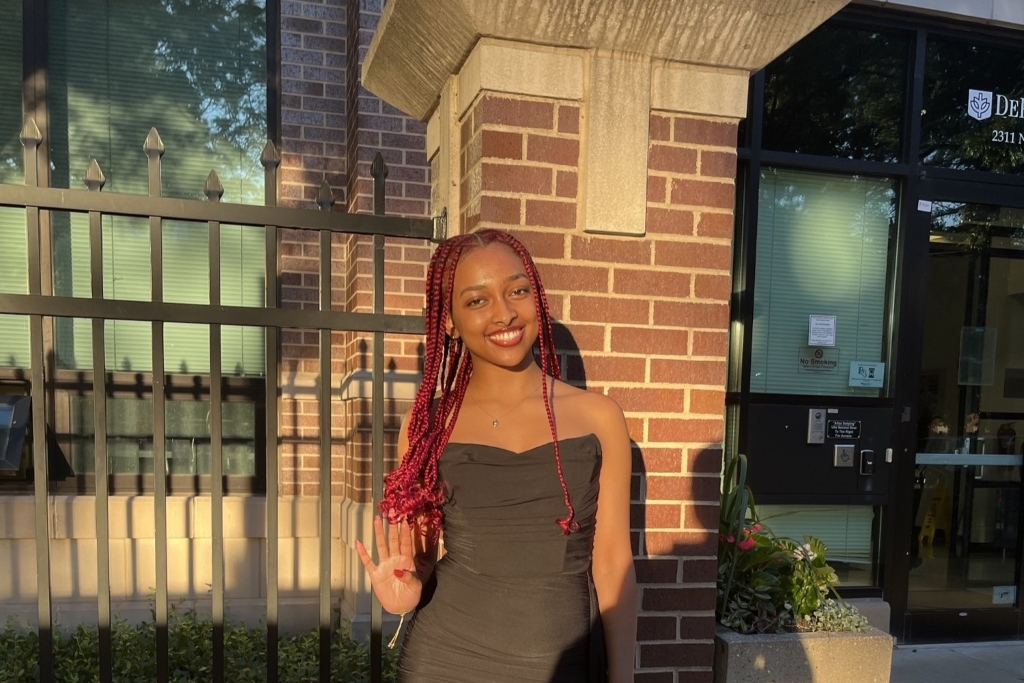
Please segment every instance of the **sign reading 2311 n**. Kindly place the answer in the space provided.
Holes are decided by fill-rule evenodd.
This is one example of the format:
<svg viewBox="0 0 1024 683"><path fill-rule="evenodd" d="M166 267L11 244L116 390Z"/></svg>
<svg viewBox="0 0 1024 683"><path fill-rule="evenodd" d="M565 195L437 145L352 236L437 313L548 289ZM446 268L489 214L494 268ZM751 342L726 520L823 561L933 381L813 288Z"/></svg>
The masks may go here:
<svg viewBox="0 0 1024 683"><path fill-rule="evenodd" d="M984 121L994 117L999 118L1024 119L1024 98L1012 98L1006 95L983 90L969 89L967 112L971 118L980 121ZM1024 133L996 128L992 132L991 142L1024 146Z"/></svg>

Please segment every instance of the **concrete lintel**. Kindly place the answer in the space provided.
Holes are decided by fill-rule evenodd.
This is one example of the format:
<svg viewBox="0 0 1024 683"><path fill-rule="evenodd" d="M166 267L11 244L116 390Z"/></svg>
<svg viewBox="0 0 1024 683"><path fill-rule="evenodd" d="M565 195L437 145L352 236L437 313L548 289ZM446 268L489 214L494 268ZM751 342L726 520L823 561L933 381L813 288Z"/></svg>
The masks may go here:
<svg viewBox="0 0 1024 683"><path fill-rule="evenodd" d="M332 401L337 401L372 397L372 370L357 370L347 375L331 389ZM281 390L283 398L299 400L317 400L319 396L319 375L312 373L295 373L284 377L281 384ZM398 371L385 371L384 376L385 388L384 399L413 400L422 377L417 373Z"/></svg>
<svg viewBox="0 0 1024 683"><path fill-rule="evenodd" d="M651 60L645 56L600 51L592 56L583 116L584 133L582 149L580 193L583 229L588 232L629 235L641 235L645 233L651 73Z"/></svg>
<svg viewBox="0 0 1024 683"><path fill-rule="evenodd" d="M459 73L458 84L458 117L465 113L482 90L504 93L564 100L579 100L583 99L584 72L586 57L585 51L483 38L478 42Z"/></svg>
<svg viewBox="0 0 1024 683"><path fill-rule="evenodd" d="M746 118L749 73L742 71L716 68L663 61L654 63L651 86L651 110L738 119Z"/></svg>
<svg viewBox="0 0 1024 683"><path fill-rule="evenodd" d="M485 37L531 44L588 50L608 50L647 55L652 58L753 72L760 69L847 4L849 0L700 0L579 0L571 3L564 0L388 0L363 65L363 85L399 109L424 121L436 107L445 80L459 72L480 38Z"/></svg>

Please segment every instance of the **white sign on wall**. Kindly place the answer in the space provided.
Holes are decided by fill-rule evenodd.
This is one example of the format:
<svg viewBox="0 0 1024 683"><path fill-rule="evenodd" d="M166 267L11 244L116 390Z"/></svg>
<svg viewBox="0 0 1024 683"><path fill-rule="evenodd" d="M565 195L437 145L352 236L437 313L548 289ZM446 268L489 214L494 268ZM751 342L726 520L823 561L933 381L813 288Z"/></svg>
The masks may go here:
<svg viewBox="0 0 1024 683"><path fill-rule="evenodd" d="M968 89L967 113L969 117L978 121L984 121L994 118L1024 119L1024 98L1013 97L987 90ZM1024 134L1017 131L996 128L991 131L991 142L1015 145L1024 145Z"/></svg>
<svg viewBox="0 0 1024 683"><path fill-rule="evenodd" d="M836 345L836 316L820 315L809 315L808 346L815 347L832 347Z"/></svg>

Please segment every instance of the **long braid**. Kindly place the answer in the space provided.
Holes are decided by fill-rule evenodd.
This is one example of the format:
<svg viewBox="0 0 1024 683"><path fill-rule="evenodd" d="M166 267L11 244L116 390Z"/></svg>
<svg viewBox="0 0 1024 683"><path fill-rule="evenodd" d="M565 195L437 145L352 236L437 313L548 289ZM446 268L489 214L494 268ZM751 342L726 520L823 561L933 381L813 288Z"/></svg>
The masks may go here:
<svg viewBox="0 0 1024 683"><path fill-rule="evenodd" d="M497 240L511 247L523 261L535 295L534 299L538 320L543 392L546 415L551 433L557 471L567 510L567 516L556 521L566 535L579 529L579 524L574 520L575 512L564 475L556 426L547 379L549 376L560 380L561 372L553 341L553 333L550 311L544 289L532 257L522 244L506 233L497 232Z"/></svg>
<svg viewBox="0 0 1024 683"><path fill-rule="evenodd" d="M439 480L439 461L452 433L472 375L472 358L466 351L462 340L448 335L446 328L450 314L455 272L460 257L467 250L498 242L512 249L522 260L535 295L545 411L552 437L557 471L567 510L566 518L555 520L566 535L579 529L564 476L548 378L560 378L561 370L554 343L551 315L542 283L532 257L522 244L508 233L492 230L482 230L476 233L454 237L441 243L431 259L427 275L426 339L424 373L410 416L408 426L409 448L400 466L385 479L385 494L380 506L383 514L391 521L420 519L430 540L436 540L443 526L442 506L444 501L443 485ZM435 410L434 403L437 390L441 393Z"/></svg>

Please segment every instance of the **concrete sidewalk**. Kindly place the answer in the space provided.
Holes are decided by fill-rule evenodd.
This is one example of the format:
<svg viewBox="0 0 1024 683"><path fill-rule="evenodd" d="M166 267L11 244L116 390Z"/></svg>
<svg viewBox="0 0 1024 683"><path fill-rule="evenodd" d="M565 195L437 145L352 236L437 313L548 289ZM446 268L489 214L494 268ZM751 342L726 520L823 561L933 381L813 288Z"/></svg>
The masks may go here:
<svg viewBox="0 0 1024 683"><path fill-rule="evenodd" d="M1021 683L1024 679L1024 642L1012 641L1011 642L908 646L899 646L893 653L891 683Z"/></svg>

